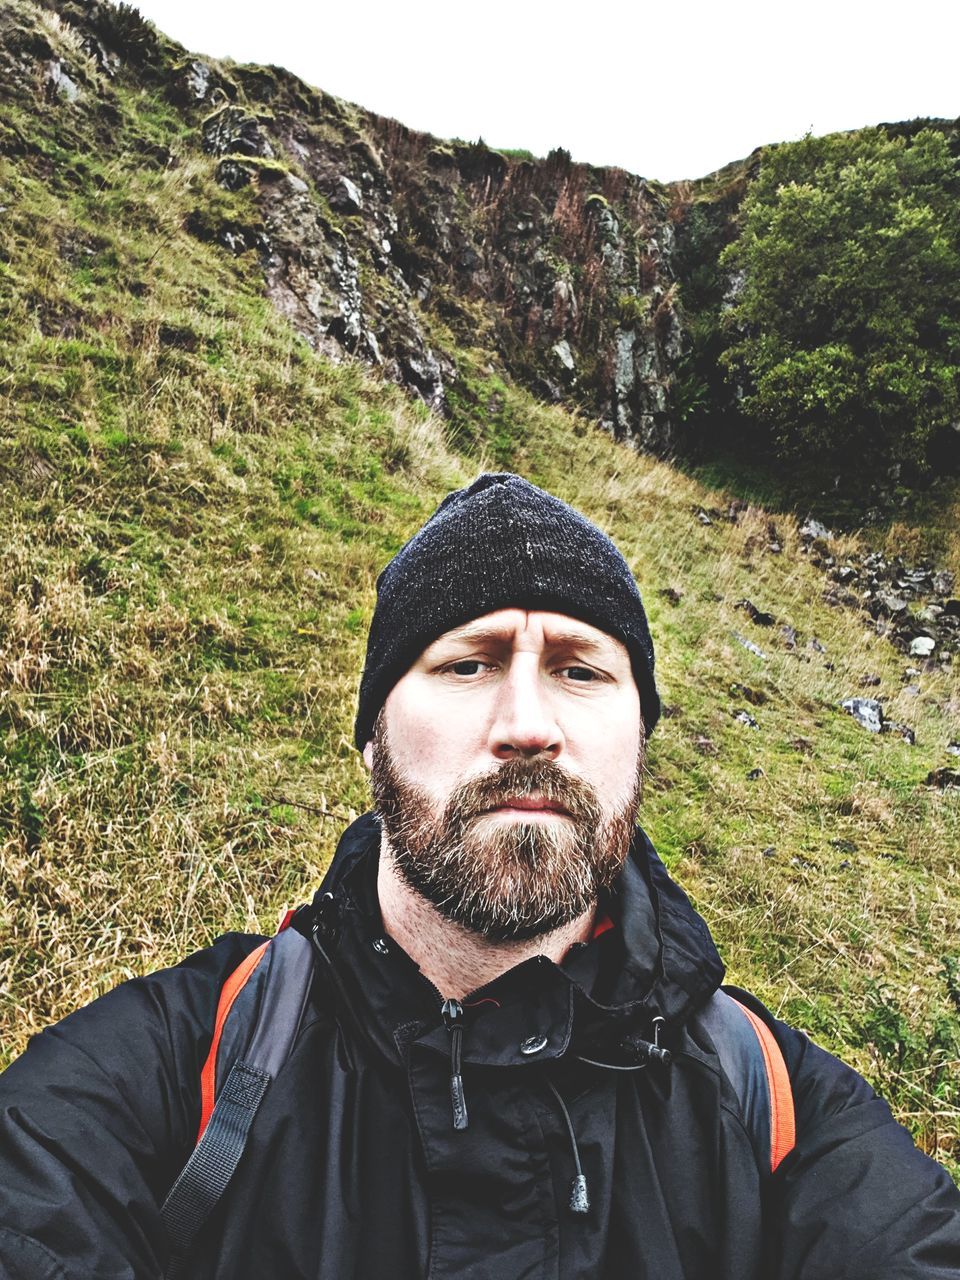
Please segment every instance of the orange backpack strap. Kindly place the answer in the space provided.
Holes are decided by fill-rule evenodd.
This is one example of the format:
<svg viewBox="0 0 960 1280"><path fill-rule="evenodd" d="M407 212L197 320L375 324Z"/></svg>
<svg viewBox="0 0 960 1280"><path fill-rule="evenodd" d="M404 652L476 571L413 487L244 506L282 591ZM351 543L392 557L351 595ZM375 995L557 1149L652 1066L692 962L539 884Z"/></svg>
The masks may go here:
<svg viewBox="0 0 960 1280"><path fill-rule="evenodd" d="M227 978L221 990L215 1021L213 1037L210 1049L201 1072L201 1116L196 1142L199 1143L209 1122L215 1104L217 1056L225 1023L238 996L261 961L271 940L267 939L248 955Z"/></svg>
<svg viewBox="0 0 960 1280"><path fill-rule="evenodd" d="M794 1100L787 1066L776 1038L764 1020L744 1002L751 998L745 993L719 989L696 1017L709 1033L724 1072L738 1097L742 1117L752 1143L762 1176L771 1175L795 1146L796 1132Z"/></svg>
<svg viewBox="0 0 960 1280"><path fill-rule="evenodd" d="M288 926L290 917L285 919L277 936L258 945L224 981L219 997L211 1045L200 1076L201 1114L196 1146L165 1198L161 1211L170 1249L165 1280L179 1280L197 1234L224 1193L244 1152L254 1119L268 1088L291 1054L307 1006L313 978L313 950L307 938Z"/></svg>
<svg viewBox="0 0 960 1280"><path fill-rule="evenodd" d="M773 1173L794 1147L796 1140L795 1110L791 1084L785 1060L774 1035L767 1025L760 1017L734 997L730 997L747 1018L757 1038L763 1057L768 1089L770 1113L770 1168Z"/></svg>

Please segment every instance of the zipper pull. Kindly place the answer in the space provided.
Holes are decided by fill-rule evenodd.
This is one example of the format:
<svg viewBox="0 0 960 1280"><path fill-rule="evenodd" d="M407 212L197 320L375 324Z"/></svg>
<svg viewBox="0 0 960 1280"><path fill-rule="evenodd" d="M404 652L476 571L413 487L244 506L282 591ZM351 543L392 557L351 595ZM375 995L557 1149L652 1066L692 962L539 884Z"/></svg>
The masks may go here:
<svg viewBox="0 0 960 1280"><path fill-rule="evenodd" d="M455 999L445 999L441 1007L441 1013L444 1023L451 1035L451 1067L450 1088L453 1122L454 1130L466 1130L469 1122L461 1072L461 1061L464 1012L461 1002Z"/></svg>

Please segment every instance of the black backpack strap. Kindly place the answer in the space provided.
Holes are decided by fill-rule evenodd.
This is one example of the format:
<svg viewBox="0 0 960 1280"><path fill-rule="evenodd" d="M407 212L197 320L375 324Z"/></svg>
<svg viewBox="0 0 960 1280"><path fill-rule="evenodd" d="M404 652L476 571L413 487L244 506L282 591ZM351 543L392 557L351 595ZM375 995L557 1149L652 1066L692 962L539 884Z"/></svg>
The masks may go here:
<svg viewBox="0 0 960 1280"><path fill-rule="evenodd" d="M793 1094L785 1061L773 1033L760 1016L739 999L721 988L697 1014L698 1020L710 1035L725 1073L737 1095L745 1125L750 1135L761 1176L770 1176L795 1145L795 1118Z"/></svg>
<svg viewBox="0 0 960 1280"><path fill-rule="evenodd" d="M286 929L250 954L229 977L222 988L211 1047L201 1077L201 1121L197 1144L167 1196L160 1213L172 1247L165 1280L178 1277L197 1234L224 1193L245 1149L251 1126L268 1087L291 1053L308 999L313 976L313 956L309 941L294 929Z"/></svg>

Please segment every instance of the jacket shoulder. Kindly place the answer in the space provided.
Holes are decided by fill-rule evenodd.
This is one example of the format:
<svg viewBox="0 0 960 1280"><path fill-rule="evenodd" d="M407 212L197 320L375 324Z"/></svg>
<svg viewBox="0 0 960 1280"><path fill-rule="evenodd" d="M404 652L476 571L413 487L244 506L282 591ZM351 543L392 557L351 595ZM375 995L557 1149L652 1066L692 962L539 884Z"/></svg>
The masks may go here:
<svg viewBox="0 0 960 1280"><path fill-rule="evenodd" d="M39 1033L30 1042L24 1055L0 1078L8 1088L24 1074L54 1070L57 1058L72 1053L81 1054L91 1067L105 1073L119 1085L128 1082L136 1091L147 1051L160 1051L162 1058L188 1067L203 1050L203 1041L211 1038L220 989L228 976L264 939L257 935L229 933L173 966L128 980Z"/></svg>
<svg viewBox="0 0 960 1280"><path fill-rule="evenodd" d="M159 1275L167 1245L157 1207L193 1143L200 1114L199 1073L211 1042L218 997L225 978L263 939L252 935L228 934L174 967L128 981L34 1037L23 1054L0 1077L0 1271L24 1253L55 1260L68 1275Z"/></svg>
<svg viewBox="0 0 960 1280"><path fill-rule="evenodd" d="M773 1016L751 993L729 990L767 1024L777 1039L789 1071L796 1116L796 1145L772 1177L767 1212L767 1265L764 1274L776 1280L945 1280L960 1276L960 1193L945 1169L917 1148L907 1130L895 1120L888 1106L860 1074L798 1030Z"/></svg>

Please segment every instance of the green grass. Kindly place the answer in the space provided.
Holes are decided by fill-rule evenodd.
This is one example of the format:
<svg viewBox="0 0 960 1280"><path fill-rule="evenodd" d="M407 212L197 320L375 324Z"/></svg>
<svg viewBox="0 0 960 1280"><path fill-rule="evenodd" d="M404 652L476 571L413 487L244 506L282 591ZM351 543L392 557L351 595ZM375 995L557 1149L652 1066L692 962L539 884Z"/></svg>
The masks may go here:
<svg viewBox="0 0 960 1280"><path fill-rule="evenodd" d="M500 375L484 354L448 335L461 376L446 423L351 361L335 367L313 353L267 305L254 255L230 256L208 237L221 220L254 221L253 194L222 192L213 181L215 161L191 151L165 106L131 99L119 83L110 89L119 118L112 148L97 147L78 113L69 129L51 112L20 117L35 150L0 157L0 189L11 209L0 224L0 634L0 1058L10 1059L40 1027L127 977L173 962L228 928L272 929L282 906L302 900L316 887L343 825L369 804L364 768L351 742L354 701L378 570L446 493L485 467L512 467L571 501L613 535L634 567L651 617L666 715L651 742L642 821L714 930L732 977L875 1080L923 1145L960 1173L960 1039L957 1034L960 798L923 785L960 729L957 679L939 671L922 676L919 698L902 693L903 658L868 628L866 615L823 604L824 579L800 552L795 519L777 513L783 555L766 552L768 515L756 495L737 523L700 524L697 507L725 508L730 495L717 474L694 477L628 451L561 409L543 407ZM875 671L890 714L916 728L917 746L865 734L837 705ZM957 556L956 524L939 508L897 534ZM796 651L735 608L744 595L801 633ZM144 168L137 145L145 135L176 153L175 166ZM736 643L734 631L753 638L770 656L762 662ZM758 720L754 731L732 717L743 706Z"/></svg>
<svg viewBox="0 0 960 1280"><path fill-rule="evenodd" d="M831 527L854 530L863 526L864 504L854 476L826 476L811 465L792 467L789 472L777 467L773 457L762 460L752 451L745 449L734 452L719 452L687 470L705 486L724 490L741 499L772 511L809 512ZM892 556L901 555L911 563L931 558L960 577L960 482L943 476L920 489L890 486L871 523L861 530L865 543Z"/></svg>

